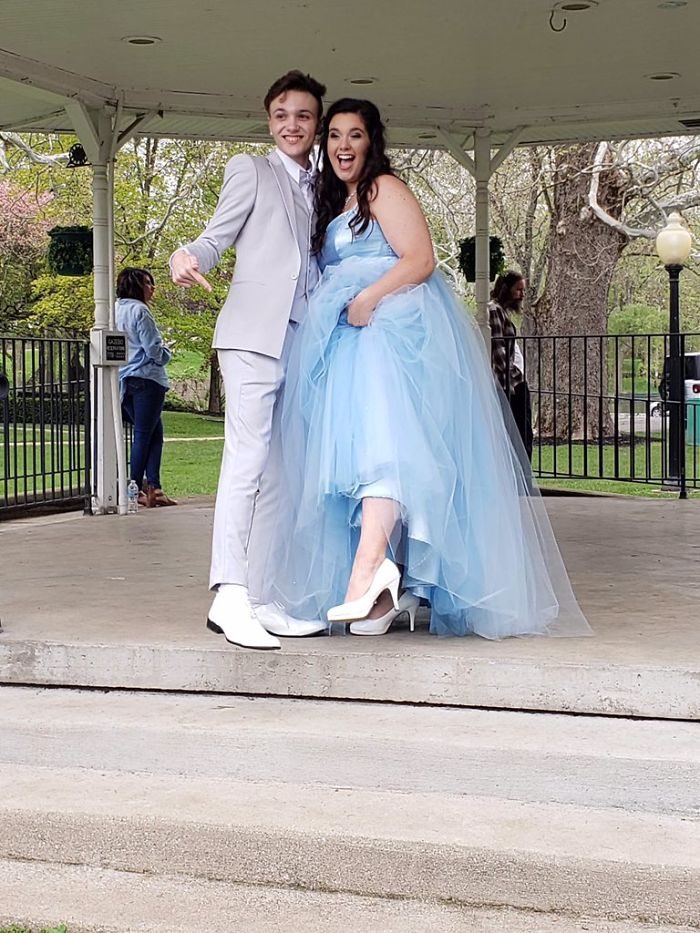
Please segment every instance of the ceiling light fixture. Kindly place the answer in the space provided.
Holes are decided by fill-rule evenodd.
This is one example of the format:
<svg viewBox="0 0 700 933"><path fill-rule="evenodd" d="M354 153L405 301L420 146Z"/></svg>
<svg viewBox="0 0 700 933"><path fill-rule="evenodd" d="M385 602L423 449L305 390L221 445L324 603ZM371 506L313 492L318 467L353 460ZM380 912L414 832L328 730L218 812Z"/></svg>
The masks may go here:
<svg viewBox="0 0 700 933"><path fill-rule="evenodd" d="M567 24L567 20L565 14L583 12L598 6L598 0L558 0L551 9L549 20L550 29L554 32L559 33L565 31Z"/></svg>
<svg viewBox="0 0 700 933"><path fill-rule="evenodd" d="M658 8L664 10L675 9L687 6L687 0L662 0L664 1L657 4Z"/></svg>
<svg viewBox="0 0 700 933"><path fill-rule="evenodd" d="M161 37L153 36L134 35L132 36L128 36L122 37L121 41L125 42L125 43L137 46L150 46L162 42Z"/></svg>
<svg viewBox="0 0 700 933"><path fill-rule="evenodd" d="M680 73L670 72L659 72L646 75L645 77L650 80L657 81L667 81L676 79L680 77Z"/></svg>
<svg viewBox="0 0 700 933"><path fill-rule="evenodd" d="M598 0L560 0L554 5L554 9L563 12L581 12L598 6Z"/></svg>
<svg viewBox="0 0 700 933"><path fill-rule="evenodd" d="M373 77L359 77L361 78L346 79L350 84L357 85L371 85L375 83L377 79Z"/></svg>

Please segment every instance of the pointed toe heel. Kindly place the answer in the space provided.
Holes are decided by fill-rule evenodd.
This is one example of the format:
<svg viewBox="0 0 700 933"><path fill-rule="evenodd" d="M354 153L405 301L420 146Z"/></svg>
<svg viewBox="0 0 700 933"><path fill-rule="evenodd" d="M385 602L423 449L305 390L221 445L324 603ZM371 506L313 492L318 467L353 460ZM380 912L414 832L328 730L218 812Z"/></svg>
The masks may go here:
<svg viewBox="0 0 700 933"><path fill-rule="evenodd" d="M353 622L350 626L350 633L354 635L383 635L387 633L395 620L403 614L407 614L409 618L409 628L412 633L415 628L415 620L419 603L419 599L407 591L401 597L398 601L398 606L377 619L365 619Z"/></svg>
<svg viewBox="0 0 700 933"><path fill-rule="evenodd" d="M329 622L340 622L364 619L369 613L380 595L387 589L390 593L395 611L399 610L398 592L400 580L400 573L397 566L387 558L378 568L371 583L369 588L363 596L355 600L333 607L328 611L327 616Z"/></svg>

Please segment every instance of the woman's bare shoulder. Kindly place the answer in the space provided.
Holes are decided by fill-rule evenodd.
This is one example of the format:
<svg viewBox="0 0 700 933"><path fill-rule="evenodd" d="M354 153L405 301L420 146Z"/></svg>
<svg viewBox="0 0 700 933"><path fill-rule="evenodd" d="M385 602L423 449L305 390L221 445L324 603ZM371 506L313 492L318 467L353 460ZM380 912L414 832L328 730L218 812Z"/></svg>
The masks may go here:
<svg viewBox="0 0 700 933"><path fill-rule="evenodd" d="M394 175L385 174L379 176L374 180L373 187L375 192L375 196L379 196L383 194L386 196L403 196L408 195L412 197L410 190L406 184L401 179Z"/></svg>

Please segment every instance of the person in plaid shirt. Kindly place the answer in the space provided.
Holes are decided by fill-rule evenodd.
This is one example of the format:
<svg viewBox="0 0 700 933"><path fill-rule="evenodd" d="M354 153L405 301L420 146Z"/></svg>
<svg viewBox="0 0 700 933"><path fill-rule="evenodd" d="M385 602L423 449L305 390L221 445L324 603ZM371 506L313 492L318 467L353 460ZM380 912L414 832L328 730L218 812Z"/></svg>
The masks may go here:
<svg viewBox="0 0 700 933"><path fill-rule="evenodd" d="M518 332L509 314L520 311L525 291L525 279L519 272L507 271L496 278L488 307L491 336L491 364L495 376L507 396L512 413L529 459L532 455L533 436L530 391L524 376L524 359L516 338Z"/></svg>

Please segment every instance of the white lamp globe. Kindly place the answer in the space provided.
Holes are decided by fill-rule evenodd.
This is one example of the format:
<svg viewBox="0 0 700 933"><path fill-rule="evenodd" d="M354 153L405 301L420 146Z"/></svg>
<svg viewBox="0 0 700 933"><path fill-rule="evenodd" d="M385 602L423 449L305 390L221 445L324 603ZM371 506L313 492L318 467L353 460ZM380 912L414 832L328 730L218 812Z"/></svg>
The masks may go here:
<svg viewBox="0 0 700 933"><path fill-rule="evenodd" d="M656 247L657 253L664 266L684 266L690 254L692 243L692 237L687 227L683 224L681 214L673 211L668 217L666 225L659 233L656 238Z"/></svg>

